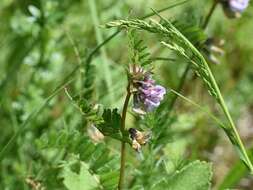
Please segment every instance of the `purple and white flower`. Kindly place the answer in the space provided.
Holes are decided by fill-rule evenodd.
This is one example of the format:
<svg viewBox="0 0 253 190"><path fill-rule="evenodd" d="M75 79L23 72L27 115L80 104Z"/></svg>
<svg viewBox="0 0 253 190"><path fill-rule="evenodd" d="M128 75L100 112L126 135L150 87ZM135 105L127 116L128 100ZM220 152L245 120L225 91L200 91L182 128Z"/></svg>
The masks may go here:
<svg viewBox="0 0 253 190"><path fill-rule="evenodd" d="M134 104L133 111L134 111L140 114L146 114L146 112L150 112L160 105L160 103L163 99L165 94L166 94L166 90L163 86L159 85L156 85L154 80L151 78L151 74L150 72L146 72L142 70L143 75L142 76L139 80L135 80L133 85L135 89L133 93L134 94L134 98L133 102Z"/></svg>
<svg viewBox="0 0 253 190"><path fill-rule="evenodd" d="M249 4L249 0L230 0L229 2L229 6L232 11L236 12L240 12L240 13L244 11L248 6Z"/></svg>
<svg viewBox="0 0 253 190"><path fill-rule="evenodd" d="M221 0L223 7L224 11L228 17L238 17L240 16L242 12L244 12L247 7L248 7L249 3L250 0L223 0L222 2Z"/></svg>

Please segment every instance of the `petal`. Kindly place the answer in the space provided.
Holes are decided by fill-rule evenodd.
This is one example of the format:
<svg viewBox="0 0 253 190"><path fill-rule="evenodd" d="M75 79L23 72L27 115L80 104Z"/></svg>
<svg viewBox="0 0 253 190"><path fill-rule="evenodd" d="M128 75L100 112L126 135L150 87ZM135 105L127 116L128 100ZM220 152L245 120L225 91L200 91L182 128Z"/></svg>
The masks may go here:
<svg viewBox="0 0 253 190"><path fill-rule="evenodd" d="M144 115L146 114L146 111L142 110L144 109L138 108L133 108L133 110L134 112L139 114Z"/></svg>
<svg viewBox="0 0 253 190"><path fill-rule="evenodd" d="M161 93L159 94L164 94L162 95L166 94L166 90L163 86L159 85L156 85L155 87L155 91Z"/></svg>
<svg viewBox="0 0 253 190"><path fill-rule="evenodd" d="M157 107L160 105L160 101L156 102L153 102L153 101L149 99L145 99L144 103L146 106Z"/></svg>

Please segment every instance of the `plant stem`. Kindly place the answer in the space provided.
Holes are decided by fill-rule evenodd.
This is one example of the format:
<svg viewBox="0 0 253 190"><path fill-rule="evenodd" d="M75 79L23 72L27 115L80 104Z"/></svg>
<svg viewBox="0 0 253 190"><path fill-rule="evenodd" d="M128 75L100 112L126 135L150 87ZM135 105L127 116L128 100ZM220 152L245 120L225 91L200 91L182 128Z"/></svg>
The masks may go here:
<svg viewBox="0 0 253 190"><path fill-rule="evenodd" d="M244 156L240 158L245 162L245 163L248 167L250 171L251 175L253 175L253 166L248 154L245 147L244 146L239 134L232 119L230 114L226 106L223 98L220 93L218 95L220 99L220 104L229 122L233 132L234 132L235 137L238 143L243 155Z"/></svg>
<svg viewBox="0 0 253 190"><path fill-rule="evenodd" d="M190 70L190 67L191 63L187 63L187 65L180 80L179 84L176 90L176 91L180 93L183 88L188 74ZM214 0L213 4L209 11L202 27L203 30L205 30L209 23L212 15L213 15L214 11L217 6L219 1L218 0ZM175 104L178 96L176 95L174 95L170 104L169 109L171 111Z"/></svg>
<svg viewBox="0 0 253 190"><path fill-rule="evenodd" d="M186 80L187 75L190 69L191 63L187 63L187 65L180 80L179 84L176 90L176 91L180 93L183 87ZM169 106L169 112L171 112L171 111L174 106L178 96L177 94L175 95L174 93L174 96L173 96Z"/></svg>
<svg viewBox="0 0 253 190"><path fill-rule="evenodd" d="M212 15L213 15L213 13L215 9L219 2L219 0L214 0L213 4L210 10L209 11L209 12L202 27L203 29L207 29L206 28L208 25Z"/></svg>
<svg viewBox="0 0 253 190"><path fill-rule="evenodd" d="M125 158L126 152L125 147L125 143L123 140L121 143L121 156L120 169L120 173L118 185L118 190L122 190L123 188L124 183L125 165ZM130 83L128 83L127 89L127 93L124 104L122 112L121 125L121 132L124 133L125 127L125 122L127 110L128 104L131 96L130 87ZM168 7L160 10L157 12L161 12L168 9L187 2L188 1L184 1L179 3ZM152 16L156 13L152 13L148 15L147 15L141 18L144 19L148 17ZM117 35L120 31L119 30L112 35L113 37Z"/></svg>
<svg viewBox="0 0 253 190"><path fill-rule="evenodd" d="M124 182L125 166L125 153L126 155L125 147L125 143L123 140L121 143L121 156L120 169L120 173L118 187L119 190L122 190ZM130 89L130 82L127 87L127 93L124 104L122 113L121 124L121 128L122 136L125 129L125 121L126 117L127 109L131 94Z"/></svg>

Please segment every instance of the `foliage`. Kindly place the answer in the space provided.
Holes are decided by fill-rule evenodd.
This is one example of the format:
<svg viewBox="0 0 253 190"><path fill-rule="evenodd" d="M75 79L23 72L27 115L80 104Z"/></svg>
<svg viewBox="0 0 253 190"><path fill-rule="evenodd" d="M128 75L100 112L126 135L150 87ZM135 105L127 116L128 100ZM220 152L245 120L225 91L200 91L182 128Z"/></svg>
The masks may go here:
<svg viewBox="0 0 253 190"><path fill-rule="evenodd" d="M168 179L166 179L159 184L154 187L154 188L161 189L165 188L172 189L185 190L187 189L192 190L209 189L210 187L210 180L212 175L211 168L209 164L197 161L194 162L189 164L188 164L178 171Z"/></svg>
<svg viewBox="0 0 253 190"><path fill-rule="evenodd" d="M106 0L102 1L86 0L73 1L27 0L18 1L2 0L0 7L0 123L1 127L0 152L0 189L38 189L42 190L51 189L85 190L102 189L118 189L122 174L122 165L125 172L122 189L171 189L176 190L187 189L198 190L234 188L247 190L252 188L252 178L247 166L252 169L252 149L246 150L244 144L251 147L252 135L252 82L252 60L253 43L250 37L252 30L252 3L239 19L231 20L226 18L219 3L215 5L212 13L212 1L187 0L166 2L152 0L126 1ZM155 83L165 87L167 92L159 107L144 115L140 115L132 110L133 104L132 91L127 88L131 76L126 71L129 64L136 64L152 74ZM203 48L207 46L206 40L210 38L224 38L226 42L223 49L226 53L220 60L221 65L214 65L206 61L202 55ZM133 148L138 139L127 130L131 128L137 130L143 139L139 153ZM240 155L241 161L231 150L231 141ZM131 100L124 107L124 101L128 92ZM223 136L222 130L215 130L218 124L228 136ZM202 27L208 20L208 28Z"/></svg>
<svg viewBox="0 0 253 190"><path fill-rule="evenodd" d="M64 179L63 184L70 190L79 190L83 189L84 186L87 190L95 188L97 186L94 177L89 172L86 165L82 163L81 165L80 172L79 174L74 173L70 168L66 167L64 169L63 175Z"/></svg>
<svg viewBox="0 0 253 190"><path fill-rule="evenodd" d="M63 179L63 184L69 189L81 188L86 187L89 189L93 187L98 187L103 189L112 188L112 189L117 186L118 176L117 165L118 159L117 155L112 156L109 151L104 144L99 144L95 145L88 137L76 130L70 129L66 129L60 133L55 131L48 135L41 138L37 143L39 148L44 150L57 149L56 154L60 154L58 152L63 152L63 156L56 162L61 171L58 176ZM51 171L40 171L45 174ZM75 168L79 168L80 172L76 172ZM89 186L85 185L88 180ZM85 179L86 181L82 181Z"/></svg>
<svg viewBox="0 0 253 190"><path fill-rule="evenodd" d="M150 53L148 52L147 51L148 47L144 45L144 41L140 39L136 32L137 31L131 30L128 35L129 37L129 49L132 50L131 55L131 62L134 64L138 64L142 66L144 66L150 64L152 61L150 57Z"/></svg>

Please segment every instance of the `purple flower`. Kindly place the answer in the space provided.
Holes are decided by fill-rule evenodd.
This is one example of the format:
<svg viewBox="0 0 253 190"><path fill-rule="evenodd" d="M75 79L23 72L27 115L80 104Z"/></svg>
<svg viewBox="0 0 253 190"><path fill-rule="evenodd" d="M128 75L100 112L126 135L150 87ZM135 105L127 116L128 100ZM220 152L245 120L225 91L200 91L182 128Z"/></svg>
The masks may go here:
<svg viewBox="0 0 253 190"><path fill-rule="evenodd" d="M156 85L154 80L151 79L151 75L152 74L148 73L147 74L142 81L139 81L135 84L137 84L137 89L135 93L134 94L134 106L133 110L138 113L143 114L147 113L145 112L150 112L160 105L160 103L163 99L165 94L166 94L166 90L163 86L157 85Z"/></svg>
<svg viewBox="0 0 253 190"><path fill-rule="evenodd" d="M230 0L229 2L229 6L232 11L236 12L240 12L240 13L244 11L248 6L249 4L249 0Z"/></svg>
<svg viewBox="0 0 253 190"><path fill-rule="evenodd" d="M227 16L231 18L238 17L239 17L244 10L248 7L249 3L250 0L223 0L222 2L221 0L223 7L224 11Z"/></svg>

